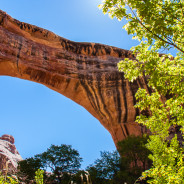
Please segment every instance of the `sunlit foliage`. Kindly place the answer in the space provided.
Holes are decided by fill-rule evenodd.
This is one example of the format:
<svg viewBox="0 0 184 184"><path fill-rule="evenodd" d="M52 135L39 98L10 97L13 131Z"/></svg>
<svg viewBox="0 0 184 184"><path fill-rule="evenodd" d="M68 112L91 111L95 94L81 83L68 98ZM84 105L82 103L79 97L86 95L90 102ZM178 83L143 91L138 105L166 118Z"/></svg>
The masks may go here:
<svg viewBox="0 0 184 184"><path fill-rule="evenodd" d="M157 184L172 183L184 183L183 139L184 127L184 112L183 108L184 104L184 24L184 0L105 0L101 6L104 13L108 13L112 18L115 17L121 20L124 18L128 21L124 26L128 34L132 34L133 38L141 42L139 45L131 49L137 59L132 60L127 58L119 63L118 66L119 70L124 73L125 77L131 81L135 80L139 77L147 77L148 85L152 90L152 93L145 89L139 89L136 94L137 103L136 106L141 112L145 111L149 112L149 116L142 114L138 116L136 121L144 125L151 130L151 135L147 146L152 153L149 158L154 162L152 168L143 173L144 177L150 176L149 183ZM178 129L172 137L170 134L170 128ZM176 53L174 56L170 54L159 54L159 52L172 53Z"/></svg>

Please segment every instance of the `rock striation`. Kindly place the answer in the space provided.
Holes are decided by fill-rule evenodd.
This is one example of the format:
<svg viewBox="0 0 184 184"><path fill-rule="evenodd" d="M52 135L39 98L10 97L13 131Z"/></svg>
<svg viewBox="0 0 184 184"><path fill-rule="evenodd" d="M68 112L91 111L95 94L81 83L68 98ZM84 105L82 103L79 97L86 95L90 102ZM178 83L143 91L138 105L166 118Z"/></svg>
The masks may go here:
<svg viewBox="0 0 184 184"><path fill-rule="evenodd" d="M22 158L16 148L14 144L14 137L6 134L1 137L0 138L0 171L4 171L13 173L14 172L16 171L18 165L18 161L21 161L22 159Z"/></svg>
<svg viewBox="0 0 184 184"><path fill-rule="evenodd" d="M19 21L11 17L4 12L0 10L0 75L3 75L15 77L32 81L42 84L58 92L79 104L89 111L93 116L97 118L104 127L110 132L115 143L132 134L139 135L146 131L144 128L135 123L135 117L139 114L138 110L134 108L134 104L136 103L135 94L139 87L143 87L149 91L146 80L145 78L138 78L135 82L131 83L124 78L124 74L119 72L117 68L117 63L121 60L128 58L135 59L133 54L129 51L114 47L96 43L86 43L74 42L61 37L47 30L25 23Z"/></svg>

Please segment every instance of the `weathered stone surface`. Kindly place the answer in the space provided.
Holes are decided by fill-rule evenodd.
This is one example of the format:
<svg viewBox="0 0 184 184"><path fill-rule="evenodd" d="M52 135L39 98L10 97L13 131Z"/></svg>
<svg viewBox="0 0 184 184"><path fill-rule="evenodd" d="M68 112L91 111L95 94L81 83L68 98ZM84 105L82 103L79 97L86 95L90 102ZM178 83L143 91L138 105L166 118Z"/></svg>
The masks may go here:
<svg viewBox="0 0 184 184"><path fill-rule="evenodd" d="M135 117L139 112L133 107L135 103L135 93L139 86L148 89L144 78L139 79L133 83L128 82L124 77L123 73L118 72L117 63L125 58L130 58L134 59L134 57L130 51L96 43L78 43L63 38L47 30L25 23L19 21L12 18L4 12L0 10L0 75L5 75L33 81L44 85L64 95L82 106L90 112L93 116L97 118L106 129L110 132L115 143L116 143L131 134L139 135L145 130L135 123Z"/></svg>
<svg viewBox="0 0 184 184"><path fill-rule="evenodd" d="M22 159L22 158L16 148L14 144L14 137L6 134L1 137L0 138L0 171L13 172L15 172L17 168L18 161L21 161Z"/></svg>

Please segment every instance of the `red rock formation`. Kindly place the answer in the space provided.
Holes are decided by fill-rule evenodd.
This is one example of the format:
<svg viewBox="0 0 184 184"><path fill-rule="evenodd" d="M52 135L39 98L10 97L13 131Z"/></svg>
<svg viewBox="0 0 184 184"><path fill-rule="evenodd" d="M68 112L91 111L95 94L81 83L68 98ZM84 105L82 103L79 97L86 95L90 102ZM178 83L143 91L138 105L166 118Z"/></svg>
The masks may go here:
<svg viewBox="0 0 184 184"><path fill-rule="evenodd" d="M124 58L135 58L130 51L95 43L79 43L70 41L42 28L18 21L12 18L4 12L0 10L0 75L5 75L33 81L44 85L58 92L71 99L85 108L95 117L99 120L102 125L110 132L115 143L116 143L131 134L139 135L145 130L135 123L135 117L139 112L133 107L135 103L135 93L139 86L147 88L145 79L139 79L133 83L128 82L124 77L123 73L118 72L117 63Z"/></svg>
<svg viewBox="0 0 184 184"><path fill-rule="evenodd" d="M14 137L10 135L6 135L6 134L1 137L0 138L0 171L6 171L11 172L11 173L16 171L17 167L17 165L18 161L22 160L22 159L16 148L14 144Z"/></svg>

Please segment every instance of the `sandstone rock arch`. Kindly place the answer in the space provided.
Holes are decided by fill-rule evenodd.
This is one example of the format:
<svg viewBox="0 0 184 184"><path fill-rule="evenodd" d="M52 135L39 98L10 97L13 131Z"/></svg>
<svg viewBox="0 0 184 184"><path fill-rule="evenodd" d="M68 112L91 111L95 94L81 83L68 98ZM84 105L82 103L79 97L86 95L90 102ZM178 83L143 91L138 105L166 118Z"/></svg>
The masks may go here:
<svg viewBox="0 0 184 184"><path fill-rule="evenodd" d="M100 122L111 134L115 144L126 137L131 134L139 135L146 131L145 129L135 123L135 116L140 113L133 107L135 103L135 93L139 86L148 89L145 78L143 78L131 83L124 79L123 73L118 72L117 63L124 58L135 58L130 51L129 51L101 44L93 43L84 43L74 42L63 38L47 30L25 23L19 21L11 17L4 12L0 10L0 75L10 76L33 81L44 85L64 95L82 106L90 112L93 116L97 118Z"/></svg>

